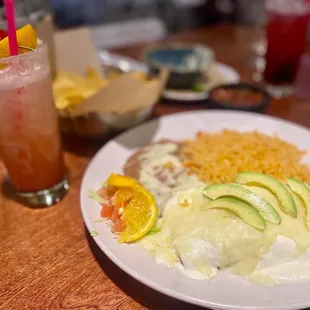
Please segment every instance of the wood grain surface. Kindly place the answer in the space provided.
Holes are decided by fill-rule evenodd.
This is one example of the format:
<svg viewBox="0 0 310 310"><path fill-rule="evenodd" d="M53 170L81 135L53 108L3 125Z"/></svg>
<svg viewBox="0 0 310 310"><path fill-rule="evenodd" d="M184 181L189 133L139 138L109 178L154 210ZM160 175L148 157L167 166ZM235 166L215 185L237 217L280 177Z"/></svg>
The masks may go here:
<svg viewBox="0 0 310 310"><path fill-rule="evenodd" d="M61 203L50 208L37 210L27 208L14 201L3 186L0 196L0 309L16 310L23 309L62 309L71 310L116 309L120 310L147 309L201 309L167 297L146 287L127 275L112 263L100 250L86 231L81 215L79 201L80 186L83 174L93 155L107 141L93 142L84 141L71 137L64 137L66 163L69 171L71 188L69 193ZM250 29L240 29L229 26L219 26L180 34L168 39L172 41L182 41L204 43L215 49L218 60L236 68L244 80L249 80L251 76L247 61L250 55L249 39L253 34ZM310 127L310 101L298 101L292 98L273 102L267 113ZM154 110L154 117L181 111L204 109L202 105L179 105L160 102ZM144 46L139 46L116 51L125 55L138 58ZM0 163L1 180L5 175L5 167Z"/></svg>

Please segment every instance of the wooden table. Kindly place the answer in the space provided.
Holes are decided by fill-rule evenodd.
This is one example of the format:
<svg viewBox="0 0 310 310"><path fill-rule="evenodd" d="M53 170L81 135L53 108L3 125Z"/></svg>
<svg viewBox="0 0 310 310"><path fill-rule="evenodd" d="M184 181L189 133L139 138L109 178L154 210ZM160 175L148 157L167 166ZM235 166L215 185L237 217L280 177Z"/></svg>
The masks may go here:
<svg viewBox="0 0 310 310"><path fill-rule="evenodd" d="M86 231L80 211L79 200L80 187L83 174L93 155L104 142L94 144L74 139L65 138L66 153L65 158L71 177L71 188L69 193L63 201L54 207L38 210L29 209L18 204L2 193L0 199L0 309L16 310L25 309L57 309L76 310L114 309L123 310L128 309L199 309L167 297L146 287L127 275L112 263L100 250ZM222 26L184 33L171 37L172 41L182 41L204 43L209 45L215 49L218 60L236 68L245 80L249 79L251 73L245 60L250 56L248 41L252 34L251 30L234 28L229 26ZM289 98L284 100L274 101L269 109L268 114L290 120L310 128L310 102ZM162 101L155 107L154 116L160 116L175 112L199 109L204 107L195 105L170 105ZM138 57L142 46L118 50L124 55ZM1 179L5 174L4 166L0 163Z"/></svg>

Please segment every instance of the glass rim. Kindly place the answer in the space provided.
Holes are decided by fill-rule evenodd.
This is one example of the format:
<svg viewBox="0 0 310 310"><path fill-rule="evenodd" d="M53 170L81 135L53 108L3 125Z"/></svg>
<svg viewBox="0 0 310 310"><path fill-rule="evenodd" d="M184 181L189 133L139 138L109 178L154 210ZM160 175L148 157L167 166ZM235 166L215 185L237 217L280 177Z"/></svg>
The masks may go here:
<svg viewBox="0 0 310 310"><path fill-rule="evenodd" d="M16 61L18 60L25 59L36 53L38 53L41 51L46 49L47 48L47 44L40 39L38 39L38 44L36 48L25 53L20 54L12 56L6 57L0 57L0 63L5 64L11 63Z"/></svg>
<svg viewBox="0 0 310 310"><path fill-rule="evenodd" d="M301 15L308 15L310 12L310 2L309 2L305 0L266 0L265 3L265 7L268 13L270 11L278 10L280 4L283 5L283 1L287 1L287 3L293 4L295 5L295 9L293 13L295 14L298 13ZM280 11L281 12L283 11L283 7ZM281 3L278 2L281 1ZM296 6L299 5L299 7ZM284 12L287 13L287 11ZM296 9L297 7L297 11Z"/></svg>

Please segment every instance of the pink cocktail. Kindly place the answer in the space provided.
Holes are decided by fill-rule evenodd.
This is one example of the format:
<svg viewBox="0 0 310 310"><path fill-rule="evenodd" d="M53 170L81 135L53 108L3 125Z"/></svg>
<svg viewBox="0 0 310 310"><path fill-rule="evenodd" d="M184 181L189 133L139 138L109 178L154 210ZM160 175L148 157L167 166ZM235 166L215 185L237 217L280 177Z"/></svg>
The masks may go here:
<svg viewBox="0 0 310 310"><path fill-rule="evenodd" d="M50 205L60 200L65 194L69 187L66 179L62 148L57 113L55 108L46 45L41 45L36 50L16 56L0 59L0 151L1 157L7 169L10 181L16 190L17 194L25 199L27 203L35 205Z"/></svg>
<svg viewBox="0 0 310 310"><path fill-rule="evenodd" d="M267 6L268 22L266 30L268 42L266 56L266 67L264 73L264 79L267 84L272 85L271 90L278 93L279 96L292 93L294 83L299 69L300 60L305 48L306 42L309 19L309 6L305 0L267 0L266 4Z"/></svg>

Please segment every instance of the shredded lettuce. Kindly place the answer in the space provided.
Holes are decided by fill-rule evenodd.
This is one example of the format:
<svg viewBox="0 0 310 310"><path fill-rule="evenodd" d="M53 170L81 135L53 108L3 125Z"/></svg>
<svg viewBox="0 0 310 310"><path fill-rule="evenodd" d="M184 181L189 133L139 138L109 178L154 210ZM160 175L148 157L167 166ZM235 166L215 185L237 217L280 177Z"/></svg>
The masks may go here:
<svg viewBox="0 0 310 310"><path fill-rule="evenodd" d="M101 218L98 219L92 222L95 223L100 223L105 222L105 219Z"/></svg>
<svg viewBox="0 0 310 310"><path fill-rule="evenodd" d="M160 232L162 228L160 227L154 227L152 228L151 228L149 232L148 231L147 235L154 235Z"/></svg>
<svg viewBox="0 0 310 310"><path fill-rule="evenodd" d="M105 204L108 202L103 198L95 191L91 189L88 192L88 196L92 199L96 200L99 204Z"/></svg>
<svg viewBox="0 0 310 310"><path fill-rule="evenodd" d="M92 237L96 237L100 234L96 231L94 230L90 232L90 233Z"/></svg>

